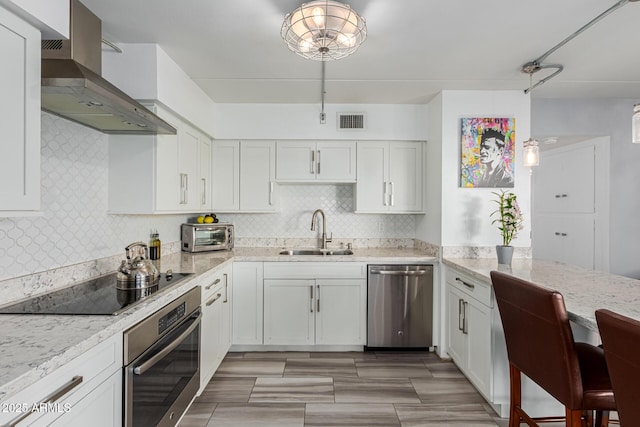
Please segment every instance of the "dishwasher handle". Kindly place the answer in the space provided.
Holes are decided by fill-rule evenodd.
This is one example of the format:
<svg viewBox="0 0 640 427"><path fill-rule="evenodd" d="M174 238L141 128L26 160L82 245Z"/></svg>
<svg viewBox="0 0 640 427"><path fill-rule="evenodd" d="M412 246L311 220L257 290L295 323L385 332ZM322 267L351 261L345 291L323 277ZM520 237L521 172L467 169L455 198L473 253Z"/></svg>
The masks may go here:
<svg viewBox="0 0 640 427"><path fill-rule="evenodd" d="M421 276L429 273L430 270L419 270L409 271L387 270L375 270L373 269L369 271L372 274L386 275L403 276Z"/></svg>

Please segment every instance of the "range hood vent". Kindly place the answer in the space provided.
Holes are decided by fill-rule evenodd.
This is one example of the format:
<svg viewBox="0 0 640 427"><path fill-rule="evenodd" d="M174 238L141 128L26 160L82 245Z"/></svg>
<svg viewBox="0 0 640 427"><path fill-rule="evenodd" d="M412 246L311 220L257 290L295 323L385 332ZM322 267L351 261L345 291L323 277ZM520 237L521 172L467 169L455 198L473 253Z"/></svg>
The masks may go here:
<svg viewBox="0 0 640 427"><path fill-rule="evenodd" d="M70 40L42 40L41 87L41 109L106 133L119 134L176 134L176 129L135 100L101 77L101 20L77 0L71 0L70 33Z"/></svg>

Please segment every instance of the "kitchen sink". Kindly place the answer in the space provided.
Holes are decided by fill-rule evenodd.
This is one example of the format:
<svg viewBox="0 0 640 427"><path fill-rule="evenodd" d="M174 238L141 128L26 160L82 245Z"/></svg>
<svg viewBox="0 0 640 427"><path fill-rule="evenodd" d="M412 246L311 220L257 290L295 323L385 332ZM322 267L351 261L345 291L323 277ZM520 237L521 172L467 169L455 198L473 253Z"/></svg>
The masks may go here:
<svg viewBox="0 0 640 427"><path fill-rule="evenodd" d="M341 249L334 250L326 249L296 249L292 250L283 250L278 253L281 255L287 255L291 256L304 255L320 256L331 255L353 255L353 251L348 249L345 250Z"/></svg>

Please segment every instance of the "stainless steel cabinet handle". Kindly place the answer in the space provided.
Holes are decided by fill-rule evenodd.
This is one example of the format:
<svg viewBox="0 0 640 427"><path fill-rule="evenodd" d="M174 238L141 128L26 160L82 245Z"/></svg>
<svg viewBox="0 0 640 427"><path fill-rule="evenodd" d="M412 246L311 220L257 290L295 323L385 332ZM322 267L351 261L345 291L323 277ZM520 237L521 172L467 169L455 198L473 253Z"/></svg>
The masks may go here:
<svg viewBox="0 0 640 427"><path fill-rule="evenodd" d="M462 332L464 327L463 312L464 301L463 299L459 299L458 305L459 311L458 318L459 322L458 329Z"/></svg>
<svg viewBox="0 0 640 427"><path fill-rule="evenodd" d="M409 276L419 276L427 274L430 271L426 270L403 271L387 270L370 270L371 275L372 274L386 275Z"/></svg>
<svg viewBox="0 0 640 427"><path fill-rule="evenodd" d="M321 172L321 159L320 150L317 150L317 174L319 175Z"/></svg>
<svg viewBox="0 0 640 427"><path fill-rule="evenodd" d="M310 285L310 312L313 312L313 285Z"/></svg>
<svg viewBox="0 0 640 427"><path fill-rule="evenodd" d="M468 334L468 329L467 312L468 302L465 301L463 304L463 331L462 329L463 334Z"/></svg>
<svg viewBox="0 0 640 427"><path fill-rule="evenodd" d="M51 403L55 402L63 397L78 386L83 382L83 376L75 376L66 384L65 384L53 392L48 396L39 404L33 404L39 406L44 404ZM28 411L23 413L18 417L11 421L6 425L9 427L15 427L19 423L23 421L28 417L34 413L34 411Z"/></svg>
<svg viewBox="0 0 640 427"><path fill-rule="evenodd" d="M206 204L206 178L203 178L201 179L202 183L202 189L201 200L201 204L204 205Z"/></svg>
<svg viewBox="0 0 640 427"><path fill-rule="evenodd" d="M205 290L209 290L210 289L214 286L220 282L220 278L218 278L215 280L209 285L205 287Z"/></svg>
<svg viewBox="0 0 640 427"><path fill-rule="evenodd" d="M274 185L273 181L270 181L269 184L269 199L268 201L269 205L273 205L273 199Z"/></svg>
<svg viewBox="0 0 640 427"><path fill-rule="evenodd" d="M383 204L384 206L388 206L387 197L388 194L387 187L388 189L387 182L384 182L383 185Z"/></svg>
<svg viewBox="0 0 640 427"><path fill-rule="evenodd" d="M141 365L134 368L133 369L134 374L138 375L142 375L151 368L168 354L181 344L183 340L191 334L195 328L197 328L200 324L200 322L196 321L183 333L171 343L161 351L155 355L150 359Z"/></svg>
<svg viewBox="0 0 640 427"><path fill-rule="evenodd" d="M561 232L556 232L554 233L557 237L558 236L566 237L567 235L567 233Z"/></svg>
<svg viewBox="0 0 640 427"><path fill-rule="evenodd" d="M317 290L318 288L317 295L317 303L316 312L320 313L320 285L317 285Z"/></svg>
<svg viewBox="0 0 640 427"><path fill-rule="evenodd" d="M206 302L206 306L210 306L218 300L222 295L223 294L219 293L214 297Z"/></svg>
<svg viewBox="0 0 640 427"><path fill-rule="evenodd" d="M315 152L313 149L311 152L310 173L310 174L314 174L315 173L314 169L315 159Z"/></svg>
<svg viewBox="0 0 640 427"><path fill-rule="evenodd" d="M228 275L227 273L223 273L225 285L225 298L223 301L223 303L228 303Z"/></svg>
<svg viewBox="0 0 640 427"><path fill-rule="evenodd" d="M463 280L457 277L456 278L455 280L461 283L465 286L470 289L474 289L476 285L466 282Z"/></svg>
<svg viewBox="0 0 640 427"><path fill-rule="evenodd" d="M389 182L390 188L390 205L393 206L394 206L394 195L393 186L393 182Z"/></svg>

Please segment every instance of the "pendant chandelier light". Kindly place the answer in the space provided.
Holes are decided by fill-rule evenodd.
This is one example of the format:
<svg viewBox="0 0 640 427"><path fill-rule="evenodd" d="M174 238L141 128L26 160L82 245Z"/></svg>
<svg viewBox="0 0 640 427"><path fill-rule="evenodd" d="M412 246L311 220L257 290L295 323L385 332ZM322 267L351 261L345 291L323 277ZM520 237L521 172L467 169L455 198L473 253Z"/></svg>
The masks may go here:
<svg viewBox="0 0 640 427"><path fill-rule="evenodd" d="M634 106L632 120L632 143L640 143L640 104L635 104Z"/></svg>
<svg viewBox="0 0 640 427"><path fill-rule="evenodd" d="M350 6L337 1L329 0L316 0L302 5L290 13L286 15L281 31L281 35L291 51L305 58L314 60L323 61L335 60L343 58L354 53L365 40L367 35L365 19L352 10Z"/></svg>
<svg viewBox="0 0 640 427"><path fill-rule="evenodd" d="M524 167L530 167L539 165L539 149L538 142L534 139L530 138L523 143L524 151Z"/></svg>

